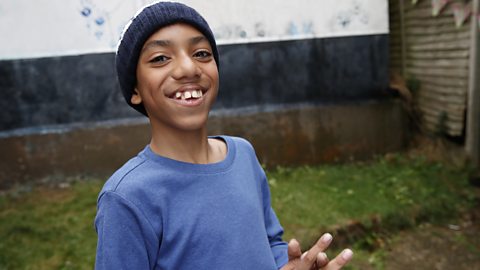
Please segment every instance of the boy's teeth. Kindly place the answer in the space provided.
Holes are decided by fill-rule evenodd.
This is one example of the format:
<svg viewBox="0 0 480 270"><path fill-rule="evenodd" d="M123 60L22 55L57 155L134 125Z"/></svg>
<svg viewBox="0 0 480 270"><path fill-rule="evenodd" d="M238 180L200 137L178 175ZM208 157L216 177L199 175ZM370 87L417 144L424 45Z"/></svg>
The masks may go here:
<svg viewBox="0 0 480 270"><path fill-rule="evenodd" d="M177 99L181 99L183 100L193 98L200 98L204 95L203 94L201 90L191 90L193 91L176 92L174 96Z"/></svg>

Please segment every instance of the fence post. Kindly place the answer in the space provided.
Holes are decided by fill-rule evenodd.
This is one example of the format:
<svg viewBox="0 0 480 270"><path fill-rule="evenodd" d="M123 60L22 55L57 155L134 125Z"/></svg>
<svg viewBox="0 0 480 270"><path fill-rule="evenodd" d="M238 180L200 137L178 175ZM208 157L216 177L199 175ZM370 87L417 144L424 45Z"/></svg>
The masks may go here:
<svg viewBox="0 0 480 270"><path fill-rule="evenodd" d="M467 110L466 142L465 145L466 151L472 164L476 169L480 169L480 99L480 43L479 38L480 38L478 18L479 12L479 0L473 0L471 23L471 35L469 73L469 82Z"/></svg>
<svg viewBox="0 0 480 270"><path fill-rule="evenodd" d="M408 78L407 77L406 66L406 41L405 24L405 20L404 15L405 17L405 11L404 0L399 0L400 18L400 28L401 34L400 32L401 38L401 69L402 69L401 73L404 79Z"/></svg>

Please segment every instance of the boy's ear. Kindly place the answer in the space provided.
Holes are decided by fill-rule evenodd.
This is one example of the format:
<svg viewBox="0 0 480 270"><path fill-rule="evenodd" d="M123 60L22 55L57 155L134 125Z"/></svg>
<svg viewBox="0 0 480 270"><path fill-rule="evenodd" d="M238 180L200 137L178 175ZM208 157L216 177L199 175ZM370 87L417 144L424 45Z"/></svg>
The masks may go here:
<svg viewBox="0 0 480 270"><path fill-rule="evenodd" d="M142 103L142 99L139 93L137 88L134 89L135 93L131 96L131 103L137 105Z"/></svg>

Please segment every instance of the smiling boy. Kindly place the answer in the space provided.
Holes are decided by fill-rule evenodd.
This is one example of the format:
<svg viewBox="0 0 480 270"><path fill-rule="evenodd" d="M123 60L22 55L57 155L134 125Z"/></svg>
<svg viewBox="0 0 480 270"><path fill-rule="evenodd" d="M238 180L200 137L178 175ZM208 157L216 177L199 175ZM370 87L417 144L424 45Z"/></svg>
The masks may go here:
<svg viewBox="0 0 480 270"><path fill-rule="evenodd" d="M329 263L324 252L332 240L327 233L302 257L298 242L292 241L288 246L282 239L283 230L270 204L270 194L265 174L260 165L250 144L241 138L226 136L208 137L206 125L209 112L216 98L219 86L219 57L214 37L206 21L193 9L183 4L170 2L158 2L143 9L134 17L121 38L116 57L117 72L121 88L128 104L148 117L151 125L151 141L138 155L130 160L111 176L99 194L95 225L98 237L95 269L260 269L339 269L349 261L352 255L351 250L345 250Z"/></svg>

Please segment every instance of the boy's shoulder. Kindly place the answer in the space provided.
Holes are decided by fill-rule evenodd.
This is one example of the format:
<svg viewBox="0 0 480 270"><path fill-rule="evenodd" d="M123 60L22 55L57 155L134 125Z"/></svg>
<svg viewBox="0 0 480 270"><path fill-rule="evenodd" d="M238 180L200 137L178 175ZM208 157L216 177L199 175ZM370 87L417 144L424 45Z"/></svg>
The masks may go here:
<svg viewBox="0 0 480 270"><path fill-rule="evenodd" d="M108 191L118 192L122 184L129 181L133 175L136 175L140 168L147 160L139 154L131 159L126 162L126 163L113 173L105 183L102 189L101 194Z"/></svg>
<svg viewBox="0 0 480 270"><path fill-rule="evenodd" d="M221 136L226 140L231 140L235 145L241 149L246 149L254 151L254 148L250 142L246 139L241 137L229 136Z"/></svg>
<svg viewBox="0 0 480 270"><path fill-rule="evenodd" d="M250 158L255 157L256 159L256 152L252 144L246 139L242 137L230 136L224 135L220 135L222 136L215 136L215 137L223 139L227 145L227 149L228 153L227 155L231 155L235 158L232 159L239 161L237 159L244 160L244 158Z"/></svg>
<svg viewBox="0 0 480 270"><path fill-rule="evenodd" d="M257 154L253 145L246 139L241 137L227 136L226 135L225 140L230 140L231 142L229 146L232 146L233 149L228 149L233 151L236 156L235 160L236 160L237 165L239 162L245 165L250 164L256 167L257 165L261 166L257 157ZM249 162L243 163L247 161L251 161Z"/></svg>

